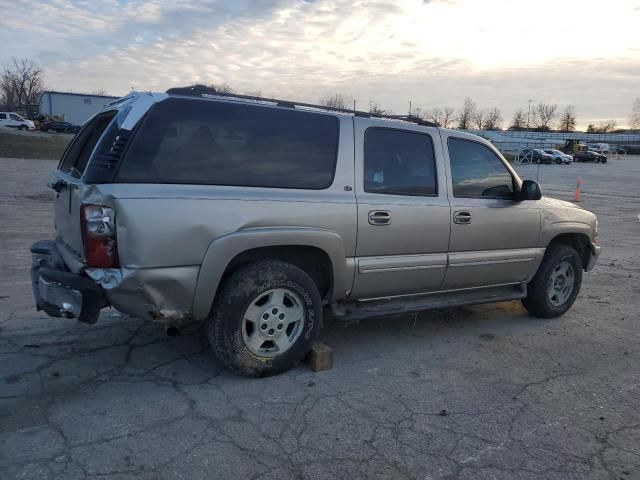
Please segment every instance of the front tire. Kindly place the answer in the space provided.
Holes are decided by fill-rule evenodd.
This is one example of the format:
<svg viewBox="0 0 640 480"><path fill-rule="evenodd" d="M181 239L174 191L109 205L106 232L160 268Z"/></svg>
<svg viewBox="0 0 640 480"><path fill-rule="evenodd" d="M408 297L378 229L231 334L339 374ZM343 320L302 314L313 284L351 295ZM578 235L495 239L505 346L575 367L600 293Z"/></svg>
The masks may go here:
<svg viewBox="0 0 640 480"><path fill-rule="evenodd" d="M562 244L551 244L547 249L541 264L536 274L528 286L528 296L521 301L525 308L535 316L543 318L553 318L563 315L573 304L579 292L581 286L583 267L582 260L574 248Z"/></svg>
<svg viewBox="0 0 640 480"><path fill-rule="evenodd" d="M276 260L263 260L243 266L230 275L217 295L207 327L209 341L216 356L226 367L243 376L254 377L268 376L284 372L299 363L309 353L312 343L319 335L322 313L321 297L315 282L301 269L291 264Z"/></svg>

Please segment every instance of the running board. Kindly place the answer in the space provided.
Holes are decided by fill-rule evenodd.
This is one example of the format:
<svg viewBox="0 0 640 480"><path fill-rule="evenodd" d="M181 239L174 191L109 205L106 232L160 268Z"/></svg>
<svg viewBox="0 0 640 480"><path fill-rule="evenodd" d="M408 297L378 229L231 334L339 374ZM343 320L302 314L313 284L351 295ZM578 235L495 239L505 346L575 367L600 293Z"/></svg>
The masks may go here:
<svg viewBox="0 0 640 480"><path fill-rule="evenodd" d="M412 313L424 310L452 307L476 304L500 302L524 298L527 294L527 287L525 283L521 284L454 291L440 292L430 294L396 297L375 300L346 302L332 305L333 316L337 320L358 320L368 318Z"/></svg>

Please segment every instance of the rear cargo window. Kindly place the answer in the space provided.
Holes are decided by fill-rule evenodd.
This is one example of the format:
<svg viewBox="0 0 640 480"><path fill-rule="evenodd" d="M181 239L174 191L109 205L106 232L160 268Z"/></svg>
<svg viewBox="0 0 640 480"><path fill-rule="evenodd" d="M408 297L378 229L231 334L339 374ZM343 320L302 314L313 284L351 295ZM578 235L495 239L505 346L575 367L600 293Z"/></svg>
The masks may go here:
<svg viewBox="0 0 640 480"><path fill-rule="evenodd" d="M73 140L65 152L59 166L60 170L70 175L78 178L82 176L87 165L89 159L99 139L100 139L106 128L118 112L110 111L98 115L85 125Z"/></svg>
<svg viewBox="0 0 640 480"><path fill-rule="evenodd" d="M331 115L272 108L254 105L173 98L159 103L150 111L134 137L116 178L118 182L161 183L178 183L310 189L326 189L333 181L338 142L338 119Z"/></svg>

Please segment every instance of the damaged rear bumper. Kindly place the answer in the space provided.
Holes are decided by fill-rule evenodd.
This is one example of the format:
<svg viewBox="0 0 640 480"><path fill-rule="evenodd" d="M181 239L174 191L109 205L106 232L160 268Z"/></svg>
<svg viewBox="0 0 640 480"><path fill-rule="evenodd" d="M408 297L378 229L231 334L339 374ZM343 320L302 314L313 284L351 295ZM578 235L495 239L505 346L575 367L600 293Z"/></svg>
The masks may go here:
<svg viewBox="0 0 640 480"><path fill-rule="evenodd" d="M91 324L96 323L101 309L109 304L107 299L101 287L89 277L73 273L68 271L57 250L55 242L49 240L37 242L31 246L32 260L31 275L33 292L37 310L42 310L52 317L75 318L82 322Z"/></svg>

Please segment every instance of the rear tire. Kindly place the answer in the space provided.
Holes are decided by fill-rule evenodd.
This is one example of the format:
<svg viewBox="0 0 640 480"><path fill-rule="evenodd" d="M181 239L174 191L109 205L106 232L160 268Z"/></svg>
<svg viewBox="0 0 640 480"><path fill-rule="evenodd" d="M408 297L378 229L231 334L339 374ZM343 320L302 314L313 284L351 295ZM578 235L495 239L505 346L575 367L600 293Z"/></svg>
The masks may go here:
<svg viewBox="0 0 640 480"><path fill-rule="evenodd" d="M573 304L579 292L581 286L583 267L582 260L574 248L558 243L549 245L538 271L528 286L528 296L521 301L525 308L533 315L543 318L553 318L563 315Z"/></svg>
<svg viewBox="0 0 640 480"><path fill-rule="evenodd" d="M316 284L303 270L291 264L276 260L262 260L243 266L230 275L222 286L216 298L207 327L209 341L216 356L228 368L238 374L249 377L262 377L281 373L295 366L309 353L312 343L319 334L322 315L322 300Z"/></svg>

